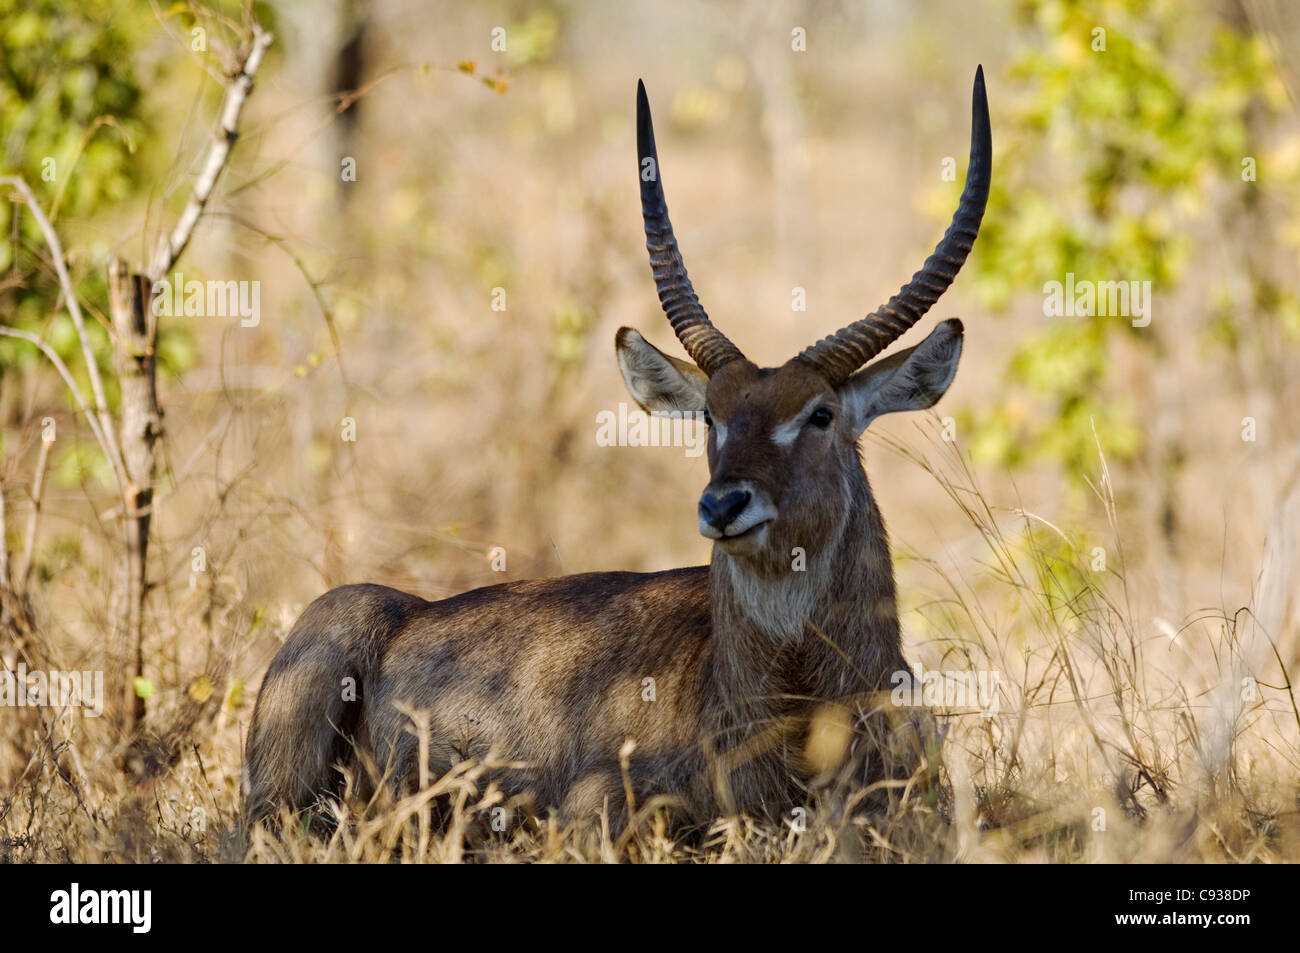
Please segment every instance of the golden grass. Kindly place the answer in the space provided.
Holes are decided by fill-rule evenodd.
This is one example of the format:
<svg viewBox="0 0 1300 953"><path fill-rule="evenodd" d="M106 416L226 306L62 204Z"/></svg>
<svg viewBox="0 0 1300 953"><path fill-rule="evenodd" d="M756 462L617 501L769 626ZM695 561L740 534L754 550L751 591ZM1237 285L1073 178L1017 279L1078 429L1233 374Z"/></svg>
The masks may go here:
<svg viewBox="0 0 1300 953"><path fill-rule="evenodd" d="M1109 566L1100 572L1093 553L1074 548L1069 535L1020 509L993 506L957 449L923 435L918 442L883 441L933 475L965 518L980 548L941 559L900 558L910 575L923 568L934 582L930 591L912 591L904 628L920 633L908 653L926 669L998 674L997 712L990 717L973 708L937 708L946 731L942 771L944 797L922 796L923 784L891 791L888 811L841 821L812 804L804 825L758 823L743 817L721 817L705 830L674 836L659 804L639 805L634 826L619 836L604 824L564 830L552 815L525 818L484 775L499 765L462 764L407 798L357 800L329 806L325 833L310 833L304 819L284 818L280 833L240 828L238 783L241 743L251 705L236 681L219 674L207 695L193 683L163 686L150 718L160 737L124 753L110 720L45 709L12 710L0 725L0 860L15 862L566 862L723 863L782 862L1274 862L1300 859L1300 719L1281 654L1245 611L1195 612L1178 628L1145 623L1138 605L1143 581L1126 574L1108 473L1101 458L1096 496L1110 519ZM237 660L250 623L233 611L206 622L196 605L176 620L174 639L219 646L210 656ZM494 808L510 819L506 830L493 830Z"/></svg>

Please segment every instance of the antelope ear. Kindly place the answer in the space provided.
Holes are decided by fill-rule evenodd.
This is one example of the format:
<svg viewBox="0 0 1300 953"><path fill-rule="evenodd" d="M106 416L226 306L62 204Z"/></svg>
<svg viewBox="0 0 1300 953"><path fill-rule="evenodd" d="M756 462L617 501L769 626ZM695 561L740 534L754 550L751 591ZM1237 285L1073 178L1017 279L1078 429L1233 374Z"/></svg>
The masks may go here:
<svg viewBox="0 0 1300 953"><path fill-rule="evenodd" d="M866 367L849 377L838 389L841 401L856 431L860 435L876 417L890 412L925 409L934 405L946 391L954 378L962 349L963 326L958 319L941 322L920 344Z"/></svg>
<svg viewBox="0 0 1300 953"><path fill-rule="evenodd" d="M630 394L640 407L647 412L704 412L708 376L692 363L666 355L648 342L634 328L622 327L616 334L616 352L619 365Z"/></svg>

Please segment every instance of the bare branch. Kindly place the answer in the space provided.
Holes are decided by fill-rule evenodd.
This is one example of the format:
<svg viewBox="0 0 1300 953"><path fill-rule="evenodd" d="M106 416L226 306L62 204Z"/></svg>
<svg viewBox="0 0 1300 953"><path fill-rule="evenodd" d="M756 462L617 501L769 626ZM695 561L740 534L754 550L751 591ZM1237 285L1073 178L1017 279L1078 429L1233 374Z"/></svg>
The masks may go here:
<svg viewBox="0 0 1300 953"><path fill-rule="evenodd" d="M126 485L125 476L121 468L121 463L115 449L111 450L105 434L71 373L56 351L48 343L32 333L6 326L0 326L0 335L12 337L27 341L40 349L56 368L80 409L85 416L97 441L108 460L120 488Z"/></svg>
<svg viewBox="0 0 1300 953"><path fill-rule="evenodd" d="M99 418L98 436L102 447L113 462L115 469L119 466L120 457L114 433L108 416L107 403L99 370L77 297L71 281L61 243L56 232L27 183L21 176L0 176L0 184L10 185L19 191L41 230L50 251L68 311L73 321L81 346ZM40 346L38 339L27 337ZM41 346L49 355L54 353Z"/></svg>
<svg viewBox="0 0 1300 953"><path fill-rule="evenodd" d="M221 174L228 161L231 150L238 136L238 121L246 100L253 87L253 79L274 36L255 25L250 50L238 73L228 85L222 107L217 134L211 145L202 169L187 203L170 235L162 238L147 273L151 282L161 279L170 271L185 249Z"/></svg>
<svg viewBox="0 0 1300 953"><path fill-rule="evenodd" d="M49 456L52 440L46 440L43 435L33 476L31 493L32 499L32 507L29 513L21 561L15 575L15 582L21 591L26 591L33 563L36 537L43 498L44 478Z"/></svg>
<svg viewBox="0 0 1300 953"><path fill-rule="evenodd" d="M10 565L8 547L6 505L3 484L0 482L0 589L7 589L11 588ZM6 612L6 607L0 605L0 620L7 621L4 617Z"/></svg>

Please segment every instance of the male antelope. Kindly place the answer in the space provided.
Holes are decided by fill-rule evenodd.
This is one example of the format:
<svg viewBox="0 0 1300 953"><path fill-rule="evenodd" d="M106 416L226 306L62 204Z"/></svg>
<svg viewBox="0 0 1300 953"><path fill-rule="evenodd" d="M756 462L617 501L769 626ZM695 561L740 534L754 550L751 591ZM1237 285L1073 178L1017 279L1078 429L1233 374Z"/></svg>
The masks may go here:
<svg viewBox="0 0 1300 953"><path fill-rule="evenodd" d="M872 718L859 700L889 686L890 674L904 670L888 541L858 453L858 438L876 416L932 406L952 382L961 352L963 326L955 319L942 322L918 345L862 367L923 316L953 281L976 239L989 187L992 148L982 69L974 81L970 161L958 210L932 256L887 304L775 368L757 368L711 323L693 291L669 221L644 87L638 87L638 141L641 196L649 256L661 304L693 364L664 354L630 328L619 329L615 348L631 395L645 410L706 412L710 480L699 501L699 532L714 541L711 565L652 573L607 572L495 585L434 602L374 584L333 589L309 605L269 668L253 715L243 787L249 819L265 818L283 805L297 810L339 790L338 765L370 761L398 785L412 782L418 741L402 708L429 712L429 767L435 777L463 758L501 757L528 765L498 779L508 792L530 791L535 803L580 820L607 806L619 824L625 798L619 751L628 738L637 742L626 771L637 798L667 794L687 816L705 819L724 809L771 816L789 811L831 775L861 783L879 771L867 744L849 744L818 778L802 754L812 714L826 703L848 703L860 731ZM643 678L655 679L655 700L643 701ZM796 548L807 556L798 572Z"/></svg>

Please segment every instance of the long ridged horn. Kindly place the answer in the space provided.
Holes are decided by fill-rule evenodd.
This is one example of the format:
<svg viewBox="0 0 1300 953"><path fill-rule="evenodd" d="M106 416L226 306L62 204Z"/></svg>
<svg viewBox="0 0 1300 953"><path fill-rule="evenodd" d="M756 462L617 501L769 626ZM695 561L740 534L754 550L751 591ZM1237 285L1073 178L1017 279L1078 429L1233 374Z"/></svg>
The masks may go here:
<svg viewBox="0 0 1300 953"><path fill-rule="evenodd" d="M943 238L918 272L881 308L804 350L796 358L817 368L834 384L840 383L884 349L919 320L951 284L970 252L978 233L988 195L991 165L991 134L983 73L981 65L977 70L973 87L970 160L959 205Z"/></svg>
<svg viewBox="0 0 1300 953"><path fill-rule="evenodd" d="M638 81L637 110L637 128L640 188L647 248L659 299L676 335L693 361L710 376L719 368L732 360L743 359L743 355L711 322L698 300L687 274L668 215L661 177L648 101L643 83Z"/></svg>

